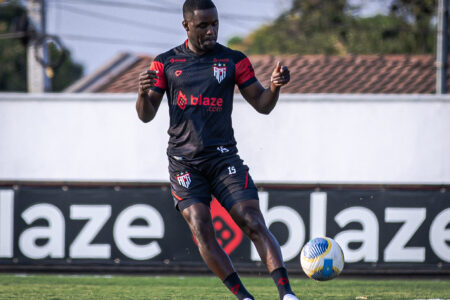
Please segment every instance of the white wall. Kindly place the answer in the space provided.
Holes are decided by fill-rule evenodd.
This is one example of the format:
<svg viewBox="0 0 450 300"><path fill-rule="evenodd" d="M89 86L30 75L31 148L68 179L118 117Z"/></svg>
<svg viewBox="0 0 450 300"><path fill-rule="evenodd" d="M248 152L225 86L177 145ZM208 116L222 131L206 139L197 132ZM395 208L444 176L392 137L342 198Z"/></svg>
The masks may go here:
<svg viewBox="0 0 450 300"><path fill-rule="evenodd" d="M240 96L236 94L233 115L234 128L241 156L251 168L251 173L256 182L279 183L373 183L396 184L450 184L450 97L426 95L283 95L274 111L269 116L257 114ZM135 94L55 94L33 95L0 93L0 180L152 181L166 182L168 178L166 151L168 136L168 111L165 99L155 120L145 125L138 120L135 110Z"/></svg>

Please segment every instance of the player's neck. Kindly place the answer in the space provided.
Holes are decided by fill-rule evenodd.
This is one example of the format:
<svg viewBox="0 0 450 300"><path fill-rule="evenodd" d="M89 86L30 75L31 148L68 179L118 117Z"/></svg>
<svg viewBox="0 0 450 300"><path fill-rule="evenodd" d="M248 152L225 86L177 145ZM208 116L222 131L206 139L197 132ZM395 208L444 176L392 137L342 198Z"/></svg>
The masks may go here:
<svg viewBox="0 0 450 300"><path fill-rule="evenodd" d="M190 42L188 38L187 40L186 47L192 52L195 54L200 56L205 54L209 52L209 51L199 49L195 48L191 42Z"/></svg>

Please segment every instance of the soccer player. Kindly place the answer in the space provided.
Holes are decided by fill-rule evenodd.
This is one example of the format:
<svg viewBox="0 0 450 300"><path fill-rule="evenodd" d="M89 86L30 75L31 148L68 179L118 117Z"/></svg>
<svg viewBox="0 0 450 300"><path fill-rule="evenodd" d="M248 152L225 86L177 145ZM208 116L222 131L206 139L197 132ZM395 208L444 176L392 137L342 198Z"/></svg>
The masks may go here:
<svg viewBox="0 0 450 300"><path fill-rule="evenodd" d="M241 52L232 50L216 42L219 24L217 9L211 0L186 0L183 6L183 26L187 33L187 40L180 45L156 57L147 71L141 73L139 77L139 89L136 107L140 119L144 122L150 122L154 118L165 92L168 99L170 118L168 154L171 191L176 208L181 212L198 244L199 251L206 264L223 282L238 299L254 299L242 283L233 266L229 257L217 242L210 212L211 194L215 196L253 243L271 275L277 287L282 300L293 300L298 299L291 289L278 242L266 226L259 206L257 190L248 171L249 169L238 155L231 120L234 89L236 83L242 95L257 112L264 114L270 113L277 103L281 87L290 81L289 69L278 62L274 68L269 88L264 88L257 79L249 59Z"/></svg>

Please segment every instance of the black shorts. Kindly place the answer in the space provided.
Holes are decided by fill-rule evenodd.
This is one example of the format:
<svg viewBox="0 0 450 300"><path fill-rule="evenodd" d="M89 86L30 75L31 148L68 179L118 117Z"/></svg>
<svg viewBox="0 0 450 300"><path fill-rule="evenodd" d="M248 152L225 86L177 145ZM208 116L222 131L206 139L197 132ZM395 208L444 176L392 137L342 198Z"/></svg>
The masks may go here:
<svg viewBox="0 0 450 300"><path fill-rule="evenodd" d="M175 157L169 156L169 168L171 187L171 192L174 202L176 208L181 211L193 204L201 202L209 206L212 199L211 195L215 196L223 207L229 211L233 205L241 201L253 199L258 199L257 189L249 173L249 169L242 161L235 149L224 148L229 152L218 151L207 157L196 160L186 160L179 157Z"/></svg>

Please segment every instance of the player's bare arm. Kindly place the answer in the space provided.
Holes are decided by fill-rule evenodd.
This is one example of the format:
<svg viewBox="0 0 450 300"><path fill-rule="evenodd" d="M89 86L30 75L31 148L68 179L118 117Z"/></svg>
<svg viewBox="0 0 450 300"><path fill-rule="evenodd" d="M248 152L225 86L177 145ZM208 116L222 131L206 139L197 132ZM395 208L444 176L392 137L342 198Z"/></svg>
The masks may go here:
<svg viewBox="0 0 450 300"><path fill-rule="evenodd" d="M269 87L265 89L258 80L249 86L243 89L241 89L241 93L246 100L260 113L264 114L268 114L272 111L276 104L279 97L280 88L285 85L290 81L290 73L288 67L282 66L280 62L278 62L271 76L271 82Z"/></svg>
<svg viewBox="0 0 450 300"><path fill-rule="evenodd" d="M146 123L152 120L155 116L160 104L164 94L159 93L150 89L154 87L157 79L157 72L155 71L148 70L141 73L140 72L139 79L138 96L136 104L136 109L140 120Z"/></svg>

